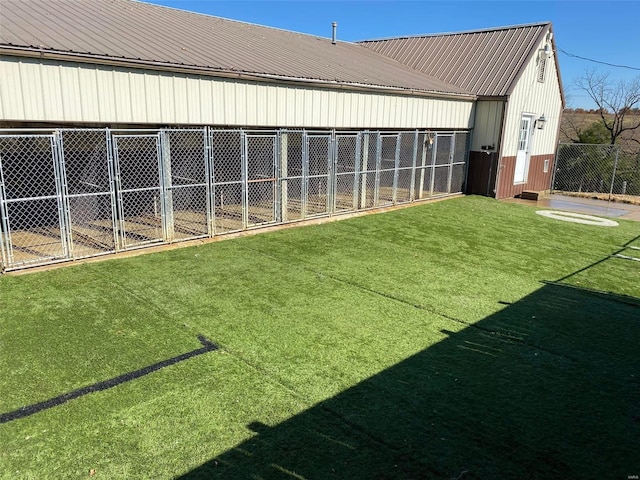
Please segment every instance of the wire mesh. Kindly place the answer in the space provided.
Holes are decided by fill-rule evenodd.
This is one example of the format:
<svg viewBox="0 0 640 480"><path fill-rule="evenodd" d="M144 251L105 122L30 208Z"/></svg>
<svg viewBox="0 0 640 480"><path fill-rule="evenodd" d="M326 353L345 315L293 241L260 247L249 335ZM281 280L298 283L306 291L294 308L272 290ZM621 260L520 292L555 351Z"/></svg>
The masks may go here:
<svg viewBox="0 0 640 480"><path fill-rule="evenodd" d="M245 135L247 167L247 226L255 226L276 221L276 147L277 135L262 134L258 135Z"/></svg>
<svg viewBox="0 0 640 480"><path fill-rule="evenodd" d="M553 189L562 192L579 192L610 193L618 149L614 146L608 145L568 144L561 144L558 148L555 168L554 183Z"/></svg>
<svg viewBox="0 0 640 480"><path fill-rule="evenodd" d="M398 168L396 176L396 184L395 203L406 203L411 201L413 175L415 160L415 144L417 132L402 132L400 135L400 143L398 164Z"/></svg>
<svg viewBox="0 0 640 480"><path fill-rule="evenodd" d="M357 177L360 151L360 136L357 134L336 134L336 141L334 204L333 209L337 212L353 211L357 209L358 195L358 175Z"/></svg>
<svg viewBox="0 0 640 480"><path fill-rule="evenodd" d="M453 154L453 134L443 134L437 133L435 141L434 169L431 195L436 196L442 195L450 193L451 166Z"/></svg>
<svg viewBox="0 0 640 480"><path fill-rule="evenodd" d="M243 135L241 131L213 130L210 134L210 144L212 155L214 184L213 188L214 194L214 234L221 234L241 230L244 226L243 218L244 204L243 173Z"/></svg>
<svg viewBox="0 0 640 480"><path fill-rule="evenodd" d="M306 211L307 216L328 214L330 209L330 183L329 176L331 160L331 135L323 134L309 134L307 137L308 166L307 175L306 202L307 206Z"/></svg>
<svg viewBox="0 0 640 480"><path fill-rule="evenodd" d="M378 144L379 132L364 132L362 138L362 163L360 183L360 208L370 208L375 206L377 201L377 179L379 174L378 161Z"/></svg>
<svg viewBox="0 0 640 480"><path fill-rule="evenodd" d="M66 179L71 251L74 258L84 258L114 251L116 249L114 217L115 213L106 134L105 130L63 130L61 134L62 150L64 157L65 177Z"/></svg>
<svg viewBox="0 0 640 480"><path fill-rule="evenodd" d="M166 205L167 218L171 220L169 228L169 239L174 240L183 240L202 237L209 235L209 209L208 204L209 198L207 156L204 129L196 130L169 130L165 132L166 144L166 160L163 166L166 178Z"/></svg>
<svg viewBox="0 0 640 480"><path fill-rule="evenodd" d="M281 184L280 188L282 200L282 222L298 220L304 218L306 205L305 201L306 197L304 189L304 161L305 149L303 132L299 131L285 131L281 133L280 154L280 180Z"/></svg>
<svg viewBox="0 0 640 480"><path fill-rule="evenodd" d="M612 185L612 194L619 195L640 196L640 152L634 154L626 152L621 149L619 153Z"/></svg>
<svg viewBox="0 0 640 480"><path fill-rule="evenodd" d="M380 145L381 153L379 161L378 186L377 198L374 206L384 206L391 205L394 201L395 172L398 159L398 154L399 134L385 134L380 135Z"/></svg>
<svg viewBox="0 0 640 480"><path fill-rule="evenodd" d="M613 145L587 144L559 144L557 151L552 189L557 192L584 195L601 194L610 196L640 196L640 154L623 150Z"/></svg>
<svg viewBox="0 0 640 480"><path fill-rule="evenodd" d="M2 218L3 268L14 268L19 266L45 262L66 257L67 252L62 214L62 195L55 139L49 135L24 135L20 136L0 136L0 168L2 191L0 198L0 213Z"/></svg>
<svg viewBox="0 0 640 480"><path fill-rule="evenodd" d="M131 248L150 243L163 241L165 237L163 219L164 211L160 156L159 135L114 135L113 139L117 177L119 188L118 192L119 204L120 236L123 248Z"/></svg>
<svg viewBox="0 0 640 480"><path fill-rule="evenodd" d="M432 134L424 133L418 134L418 141L416 157L416 167L414 175L414 200L421 200L427 198L431 195L431 188L433 173L433 144L434 138Z"/></svg>
<svg viewBox="0 0 640 480"><path fill-rule="evenodd" d="M456 132L454 139L454 149L452 161L451 179L450 184L449 193L453 194L464 192L465 187L467 167L467 163L470 135L466 132Z"/></svg>

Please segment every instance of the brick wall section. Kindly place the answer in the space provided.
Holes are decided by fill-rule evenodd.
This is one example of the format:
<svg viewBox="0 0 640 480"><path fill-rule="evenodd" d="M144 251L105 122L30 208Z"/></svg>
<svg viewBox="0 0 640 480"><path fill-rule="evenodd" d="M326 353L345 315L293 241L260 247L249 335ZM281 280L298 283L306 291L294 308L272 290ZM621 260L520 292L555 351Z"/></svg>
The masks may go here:
<svg viewBox="0 0 640 480"><path fill-rule="evenodd" d="M521 194L523 190L538 191L549 190L554 166L554 155L552 154L530 156L528 179L526 183L513 185L513 181L515 170L516 157L503 157L500 162L501 167L499 174L497 190L497 198L511 198ZM548 172L544 174L544 160L549 159L549 165Z"/></svg>

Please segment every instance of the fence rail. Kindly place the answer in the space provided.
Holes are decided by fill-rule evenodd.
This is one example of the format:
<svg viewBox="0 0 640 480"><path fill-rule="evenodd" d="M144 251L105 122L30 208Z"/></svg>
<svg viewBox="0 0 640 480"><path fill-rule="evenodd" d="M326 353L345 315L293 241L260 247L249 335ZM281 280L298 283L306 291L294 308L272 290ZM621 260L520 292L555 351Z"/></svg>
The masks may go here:
<svg viewBox="0 0 640 480"><path fill-rule="evenodd" d="M194 129L126 130L94 129L65 129L48 131L0 130L0 248L3 271L112 253L151 245L207 237L247 229L398 204L462 192L465 180L469 132L382 131L231 130L205 127Z"/></svg>
<svg viewBox="0 0 640 480"><path fill-rule="evenodd" d="M640 154L624 152L620 147L613 145L589 144L561 144L557 148L555 167L552 185L552 190L556 192L564 192L580 194L603 194L611 198L617 195L640 196Z"/></svg>

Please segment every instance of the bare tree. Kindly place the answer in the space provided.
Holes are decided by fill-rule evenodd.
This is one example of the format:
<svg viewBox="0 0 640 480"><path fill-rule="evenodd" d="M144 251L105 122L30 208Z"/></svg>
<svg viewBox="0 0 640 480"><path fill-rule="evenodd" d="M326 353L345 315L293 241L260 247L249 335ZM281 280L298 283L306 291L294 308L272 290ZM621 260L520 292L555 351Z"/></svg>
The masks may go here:
<svg viewBox="0 0 640 480"><path fill-rule="evenodd" d="M627 81L615 81L610 79L608 73L602 73L595 70L586 70L584 74L575 81L575 86L587 93L597 106L601 122L609 133L610 139L610 144L634 142L640 145L640 140L634 137L634 131L640 129L640 89L640 77Z"/></svg>
<svg viewBox="0 0 640 480"><path fill-rule="evenodd" d="M577 120L576 112L570 111L565 110L562 117L562 121L560 125L561 142L568 141L575 143L579 143L579 137L581 132L581 128L580 124Z"/></svg>

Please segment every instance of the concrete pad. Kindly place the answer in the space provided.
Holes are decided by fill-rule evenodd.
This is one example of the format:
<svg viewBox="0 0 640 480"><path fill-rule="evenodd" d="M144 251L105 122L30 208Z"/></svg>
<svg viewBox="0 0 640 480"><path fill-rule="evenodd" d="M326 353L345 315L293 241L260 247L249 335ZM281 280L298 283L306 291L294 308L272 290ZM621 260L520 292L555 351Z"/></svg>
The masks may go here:
<svg viewBox="0 0 640 480"><path fill-rule="evenodd" d="M636 205L584 198L564 196L555 194L551 194L535 201L512 198L504 200L504 202L525 204L538 207L542 209L556 209L576 213L636 221L640 222L640 206Z"/></svg>

